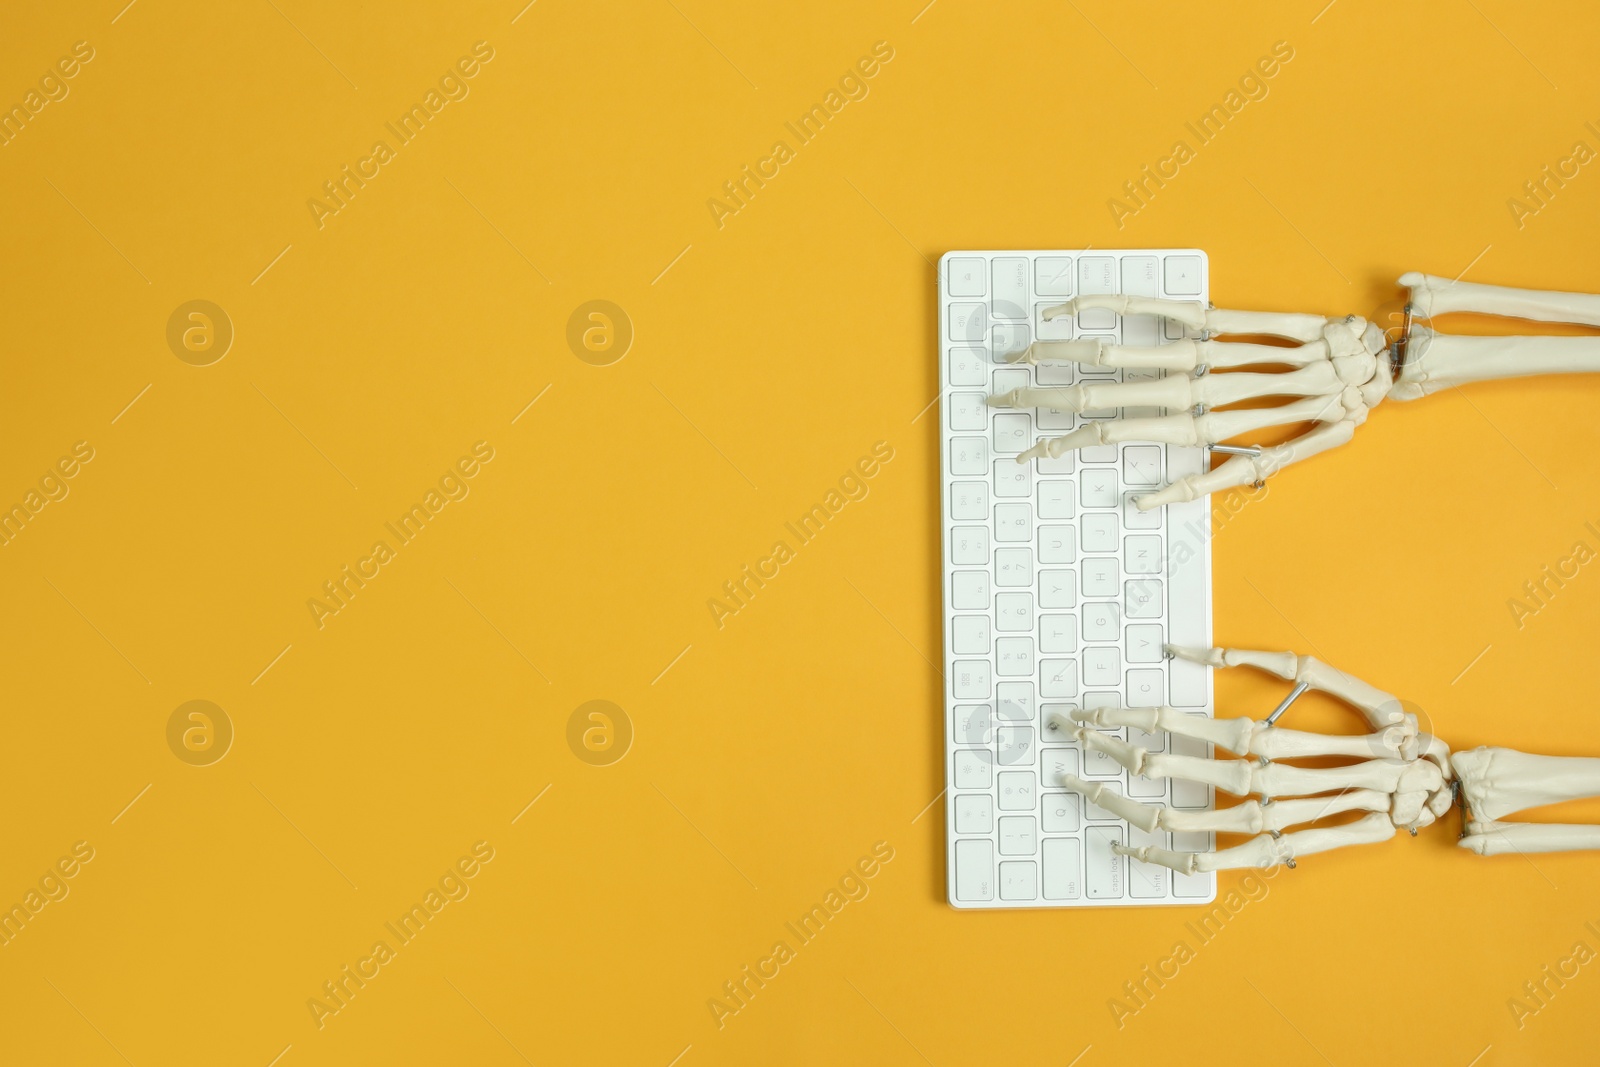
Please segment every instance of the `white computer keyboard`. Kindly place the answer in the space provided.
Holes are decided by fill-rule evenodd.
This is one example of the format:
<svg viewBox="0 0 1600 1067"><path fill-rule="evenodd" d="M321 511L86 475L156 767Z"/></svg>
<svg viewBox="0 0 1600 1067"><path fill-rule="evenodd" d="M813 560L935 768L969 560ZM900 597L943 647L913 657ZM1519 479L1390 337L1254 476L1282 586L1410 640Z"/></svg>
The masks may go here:
<svg viewBox="0 0 1600 1067"><path fill-rule="evenodd" d="M1156 318L1089 311L1044 322L1042 311L1078 294L1112 293L1208 300L1205 253L1192 250L960 251L942 257L939 272L943 562L949 900L958 909L1201 903L1215 899L1215 875L1184 876L1112 853L1113 842L1191 850L1210 849L1213 835L1139 831L1055 784L1062 771L1113 785L1140 800L1186 808L1208 808L1214 799L1206 786L1131 776L1107 757L1085 758L1081 745L1046 727L1048 714L1059 709L1169 704L1195 714L1212 714L1210 678L1201 666L1163 658L1163 643L1210 647L1210 525L1207 499L1140 513L1129 501L1135 491L1205 469L1202 449L1132 443L1093 447L1056 459L1017 464L1014 457L1041 437L1060 435L1087 418L1159 414L1152 411L1073 413L988 408L984 397L1021 386L1071 384L1077 380L1134 380L1160 372L1004 363L1003 356L1034 341L1096 337L1128 344L1156 344L1182 336L1182 327ZM1152 749L1209 756L1206 745L1117 729Z"/></svg>

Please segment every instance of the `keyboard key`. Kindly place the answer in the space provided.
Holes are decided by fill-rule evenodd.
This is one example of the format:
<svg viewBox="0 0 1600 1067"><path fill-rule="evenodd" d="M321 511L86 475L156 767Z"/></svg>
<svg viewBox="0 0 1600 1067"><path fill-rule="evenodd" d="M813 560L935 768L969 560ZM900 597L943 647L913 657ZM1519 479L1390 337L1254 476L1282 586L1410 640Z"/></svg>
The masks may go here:
<svg viewBox="0 0 1600 1067"><path fill-rule="evenodd" d="M1120 494L1115 470L1110 468L1095 469L1085 468L1081 473L1081 503L1084 508L1107 508L1114 507L1120 502Z"/></svg>
<svg viewBox="0 0 1600 1067"><path fill-rule="evenodd" d="M1082 672L1082 681L1085 686L1114 686L1121 682L1120 650L1115 646L1094 646L1085 648L1079 658Z"/></svg>
<svg viewBox="0 0 1600 1067"><path fill-rule="evenodd" d="M1004 459L994 462L993 471L996 498L1008 498L1029 497L1032 492L1032 469L1030 465L1016 463L1013 459Z"/></svg>
<svg viewBox="0 0 1600 1067"><path fill-rule="evenodd" d="M1039 562L1044 563L1072 563L1076 558L1075 531L1072 525L1042 526L1039 531Z"/></svg>
<svg viewBox="0 0 1600 1067"><path fill-rule="evenodd" d="M951 430L959 431L982 430L988 425L988 411L985 401L985 394L978 392L951 392L948 397L947 403Z"/></svg>
<svg viewBox="0 0 1600 1067"><path fill-rule="evenodd" d="M1032 434L1029 415L1013 413L996 415L994 419L993 432L994 451L998 455L1014 455L1032 446ZM1022 471L1029 469L1027 464L1016 464L1011 460L1006 460Z"/></svg>
<svg viewBox="0 0 1600 1067"><path fill-rule="evenodd" d="M991 301L994 317L1004 319L1026 319L1029 302L1029 265L1027 259L1006 257L992 260L993 292Z"/></svg>
<svg viewBox="0 0 1600 1067"><path fill-rule="evenodd" d="M1002 593L995 597L996 627L1001 632L1025 632L1033 629L1033 610L1031 593Z"/></svg>
<svg viewBox="0 0 1600 1067"><path fill-rule="evenodd" d="M1034 741L1034 732L1031 726L1012 726L1000 726L997 733L998 751L998 763L1001 767L1022 766L1031 766L1033 761Z"/></svg>
<svg viewBox="0 0 1600 1067"><path fill-rule="evenodd" d="M997 365L1009 366L1006 356L1011 353L1021 351L1027 347L1029 342L1029 329L1025 323L997 323L991 327L991 347L993 363ZM1027 370L1018 369L1013 372L1004 372L1019 374L1022 380L1013 384L1001 385L1000 371L996 373L995 392L1003 392L1021 385L1027 385Z"/></svg>
<svg viewBox="0 0 1600 1067"><path fill-rule="evenodd" d="M962 834L991 832L993 828L994 814L992 797L986 793L958 794L955 803L955 831Z"/></svg>
<svg viewBox="0 0 1600 1067"><path fill-rule="evenodd" d="M1204 898L1211 895L1213 875L1202 873L1186 875L1173 872L1173 896L1181 898ZM1209 852L1213 846L1211 834L1205 832L1186 831L1172 833L1172 850L1198 853Z"/></svg>
<svg viewBox="0 0 1600 1067"><path fill-rule="evenodd" d="M988 652L990 639L990 623L987 616L979 615L955 616L952 622L952 649L956 654L975 655L983 655Z"/></svg>
<svg viewBox="0 0 1600 1067"><path fill-rule="evenodd" d="M1076 659L1047 659L1042 661L1041 692L1045 698L1074 698L1078 692Z"/></svg>
<svg viewBox="0 0 1600 1067"><path fill-rule="evenodd" d="M990 562L990 548L987 528L980 526L964 526L952 528L950 539L950 552L952 563L959 566L984 566Z"/></svg>
<svg viewBox="0 0 1600 1067"><path fill-rule="evenodd" d="M994 845L992 841L985 839L957 840L955 850L955 874L956 896L957 900L977 902L993 900L995 893Z"/></svg>
<svg viewBox="0 0 1600 1067"><path fill-rule="evenodd" d="M1074 793L1062 792L1058 793L1045 793L1043 799L1043 828L1045 833L1076 833L1080 828L1079 805L1079 795Z"/></svg>
<svg viewBox="0 0 1600 1067"><path fill-rule="evenodd" d="M1112 257L1086 256L1079 258L1078 283L1078 295L1112 294L1115 290L1114 275L1117 261ZM1093 309L1078 312L1078 327L1085 330L1110 329L1116 324L1115 315L1109 310ZM952 316L956 306L952 304Z"/></svg>
<svg viewBox="0 0 1600 1067"><path fill-rule="evenodd" d="M1011 677L1032 676L1035 665L1033 639L1025 637L1010 637L996 639L996 673L1003 677Z"/></svg>
<svg viewBox="0 0 1600 1067"><path fill-rule="evenodd" d="M1127 662L1137 664L1161 662L1164 656L1161 626L1154 624L1138 624L1129 626L1126 630L1124 648Z"/></svg>
<svg viewBox="0 0 1600 1067"><path fill-rule="evenodd" d="M1090 899L1116 899L1122 897L1125 877L1125 857L1112 852L1111 845L1123 843L1123 829L1119 826L1092 826L1085 830L1087 878L1087 894Z"/></svg>
<svg viewBox="0 0 1600 1067"><path fill-rule="evenodd" d="M1128 878L1129 896L1138 899L1150 899L1166 897L1168 893L1168 869L1157 864L1141 862L1129 857L1128 864ZM1160 831L1145 831L1129 826L1129 840L1133 847L1148 846L1167 848L1167 833Z"/></svg>
<svg viewBox="0 0 1600 1067"><path fill-rule="evenodd" d="M1122 256L1122 291L1129 296L1160 296L1160 279L1156 277L1156 256Z"/></svg>
<svg viewBox="0 0 1600 1067"><path fill-rule="evenodd" d="M990 604L990 576L987 570L962 570L953 572L951 576L951 603L956 610L986 610Z"/></svg>
<svg viewBox="0 0 1600 1067"><path fill-rule="evenodd" d="M1126 564L1127 573L1131 575L1151 575L1160 573L1162 561L1160 539L1157 535L1137 535L1127 537L1124 545L1123 558Z"/></svg>
<svg viewBox="0 0 1600 1067"><path fill-rule="evenodd" d="M991 693L991 664L986 660L957 660L954 665L952 681L953 695L959 699L986 699Z"/></svg>
<svg viewBox="0 0 1600 1067"><path fill-rule="evenodd" d="M1067 257L1040 257L1035 262L1035 292L1040 296L1070 297L1073 278L1073 260Z"/></svg>
<svg viewBox="0 0 1600 1067"><path fill-rule="evenodd" d="M951 297L981 297L985 294L984 259L976 257L953 257L946 261L945 269L946 291Z"/></svg>
<svg viewBox="0 0 1600 1067"><path fill-rule="evenodd" d="M1032 540L1034 527L1030 504L1024 503L997 504L994 514L996 542L1023 542Z"/></svg>
<svg viewBox="0 0 1600 1067"><path fill-rule="evenodd" d="M1069 480L1054 479L1040 481L1038 488L1039 517L1047 519L1071 518L1075 510L1073 482Z"/></svg>
<svg viewBox="0 0 1600 1067"><path fill-rule="evenodd" d="M1168 256L1164 264L1165 286L1168 295L1176 297L1198 296L1200 291L1201 259L1196 256Z"/></svg>
<svg viewBox="0 0 1600 1067"><path fill-rule="evenodd" d="M1088 597L1115 597L1118 592L1118 570L1116 558L1111 556L1086 557L1082 562L1081 567L1083 578L1083 596Z"/></svg>
<svg viewBox="0 0 1600 1067"><path fill-rule="evenodd" d="M1030 811L1035 808L1037 798L1036 794L1035 773L1031 770L1025 771L1003 771L998 774L998 782L999 810Z"/></svg>
<svg viewBox="0 0 1600 1067"><path fill-rule="evenodd" d="M994 563L997 585L1001 587L1031 587L1033 583L1033 567L1032 552L1030 548L1020 547L998 549L994 554Z"/></svg>
<svg viewBox="0 0 1600 1067"><path fill-rule="evenodd" d="M1118 547L1118 527L1116 514L1112 512L1091 512L1080 517L1079 526L1082 551L1086 554L1116 552Z"/></svg>
<svg viewBox="0 0 1600 1067"><path fill-rule="evenodd" d="M1025 722L1032 723L1035 719L1035 706L1032 682L1007 682L997 685L997 703L999 720L1011 722Z"/></svg>
<svg viewBox="0 0 1600 1067"><path fill-rule="evenodd" d="M951 487L951 518L959 520L982 520L988 518L989 511L987 483L979 481L954 482Z"/></svg>
<svg viewBox="0 0 1600 1067"><path fill-rule="evenodd" d="M1060 615L1046 615L1041 618L1039 631L1040 651L1048 653L1066 653L1075 652L1077 648L1077 635L1074 615L1062 614Z"/></svg>
<svg viewBox="0 0 1600 1067"><path fill-rule="evenodd" d="M986 384L988 371L987 361L983 348L961 346L949 349L949 372L948 383L952 386L981 386Z"/></svg>
<svg viewBox="0 0 1600 1067"><path fill-rule="evenodd" d="M1043 877L1043 897L1048 900L1065 900L1078 899L1081 894L1082 866L1082 846L1080 841L1074 838L1047 838L1043 843L1042 857Z"/></svg>
<svg viewBox="0 0 1600 1067"><path fill-rule="evenodd" d="M1129 493L1124 496L1123 521L1124 528L1130 530L1158 530L1161 525L1162 508L1140 511L1134 503L1136 494Z"/></svg>
<svg viewBox="0 0 1600 1067"><path fill-rule="evenodd" d="M953 438L950 443L950 474L957 476L982 476L990 470L990 463L987 439L981 437L973 436Z"/></svg>
<svg viewBox="0 0 1600 1067"><path fill-rule="evenodd" d="M1155 486L1161 482L1161 465L1162 448L1154 446L1127 446L1123 452L1123 462L1124 482L1131 486ZM1133 417L1131 408L1129 417Z"/></svg>
<svg viewBox="0 0 1600 1067"><path fill-rule="evenodd" d="M991 785L993 770L993 755L986 749L958 749L955 755L955 784L957 789L988 789Z"/></svg>
<svg viewBox="0 0 1600 1067"><path fill-rule="evenodd" d="M957 705L954 710L954 734L959 744L967 745L989 745L994 739L995 720L992 705L986 704L976 705Z"/></svg>
<svg viewBox="0 0 1600 1067"><path fill-rule="evenodd" d="M1072 338L1072 323L1074 316L1064 315L1050 320L1044 319L1044 312L1051 307L1059 306L1060 301L1054 300L1035 304L1033 326L1036 338L1040 340L1064 340Z"/></svg>
<svg viewBox="0 0 1600 1067"><path fill-rule="evenodd" d="M1164 799L1166 791L1166 779L1152 779L1141 776L1130 774L1128 778L1128 794L1147 802L1154 803L1159 803Z"/></svg>
<svg viewBox="0 0 1600 1067"><path fill-rule="evenodd" d="M1078 750L1069 748L1043 748L1041 762L1043 781L1046 786L1056 786L1059 782L1059 776L1064 774L1076 777L1078 773ZM1045 705L1045 719L1058 709L1064 712L1068 706L1062 705ZM1064 736L1060 731L1045 730L1046 744L1052 739ZM1046 796L1046 815L1049 819L1049 797ZM1077 794L1067 794L1075 798Z"/></svg>
<svg viewBox="0 0 1600 1067"><path fill-rule="evenodd" d="M1108 642L1118 640L1121 636L1121 618L1118 606L1115 601L1089 601L1083 603L1080 608L1083 630L1083 641L1088 642Z"/></svg>
<svg viewBox="0 0 1600 1067"><path fill-rule="evenodd" d="M1040 571L1040 606L1046 608L1068 608L1076 606L1076 599L1073 587L1074 572L1069 569L1048 569Z"/></svg>
<svg viewBox="0 0 1600 1067"><path fill-rule="evenodd" d="M1032 901L1038 898L1038 886L1037 865L1031 860L1005 861L1000 864L1000 877L1001 899L1013 901Z"/></svg>
<svg viewBox="0 0 1600 1067"><path fill-rule="evenodd" d="M1121 292L1127 295L1151 297L1159 297L1158 259L1153 256L1124 256L1121 261ZM1123 343L1129 345L1154 345L1158 343L1159 318L1149 315L1134 315L1123 317Z"/></svg>
<svg viewBox="0 0 1600 1067"><path fill-rule="evenodd" d="M1125 586L1124 607L1127 618L1135 619L1150 619L1160 617L1163 605L1161 583L1152 577L1128 581Z"/></svg>
<svg viewBox="0 0 1600 1067"><path fill-rule="evenodd" d="M1037 836L1035 819L1031 816L1006 816L999 819L999 853L1003 856L1033 856L1037 851Z"/></svg>
<svg viewBox="0 0 1600 1067"><path fill-rule="evenodd" d="M949 337L956 340L975 342L981 341L987 329L987 313L984 303L952 303L949 307Z"/></svg>
<svg viewBox="0 0 1600 1067"><path fill-rule="evenodd" d="M1157 669L1136 669L1127 671L1127 706L1133 708L1158 707L1165 703L1165 687L1162 670ZM1147 746L1158 750L1161 745L1157 744Z"/></svg>
<svg viewBox="0 0 1600 1067"><path fill-rule="evenodd" d="M1069 475L1073 473L1075 452L1068 452L1059 457L1042 457L1035 460L1036 469L1041 476L1060 475Z"/></svg>

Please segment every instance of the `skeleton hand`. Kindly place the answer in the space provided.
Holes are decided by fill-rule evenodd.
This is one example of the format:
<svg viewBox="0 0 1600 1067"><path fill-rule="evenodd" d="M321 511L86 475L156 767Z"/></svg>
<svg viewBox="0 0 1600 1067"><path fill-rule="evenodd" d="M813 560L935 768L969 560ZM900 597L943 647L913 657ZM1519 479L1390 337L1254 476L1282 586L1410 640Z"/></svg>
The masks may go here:
<svg viewBox="0 0 1600 1067"><path fill-rule="evenodd" d="M1154 315L1184 327L1183 339L1154 347L1118 345L1103 337L1034 342L1023 350L994 357L1014 364L1076 364L1080 369L1078 385L1021 387L988 399L992 407L1043 407L1059 415L1145 407L1183 413L1084 422L1064 436L1043 440L1016 459L1054 458L1081 447L1135 440L1206 447L1273 426L1311 422L1313 428L1279 446L1218 449L1237 453L1212 471L1188 476L1136 499L1141 511L1264 479L1288 465L1343 444L1382 399L1411 400L1456 384L1507 377L1600 370L1600 339L1585 337L1480 337L1438 334L1410 319L1462 311L1600 327L1600 295L1512 289L1458 282L1412 272L1399 279L1410 291L1406 329L1392 346L1379 326L1355 316L1335 321L1316 315L1219 310L1196 302L1120 295L1083 295L1043 312L1046 320L1102 309L1118 315ZM1295 347L1214 341L1216 335L1261 335L1296 342ZM1085 376L1091 368L1136 370L1149 377L1122 382ZM1297 398L1275 406L1219 411L1215 408L1268 398ZM1242 372L1238 368L1273 364L1291 366L1285 373Z"/></svg>
<svg viewBox="0 0 1600 1067"><path fill-rule="evenodd" d="M1053 713L1046 729L1071 733L1089 750L1104 753L1134 774L1200 782L1233 795L1261 795L1220 811L1185 811L1144 803L1115 793L1109 786L1062 773L1057 782L1143 831L1207 831L1258 835L1241 845L1208 853L1180 852L1152 846L1112 846L1115 852L1186 874L1244 867L1294 866L1297 857L1349 845L1387 840L1401 827L1414 833L1443 815L1453 802L1448 748L1436 738L1419 731L1416 715L1404 712L1396 698L1316 660L1288 653L1212 649L1199 651L1168 646L1174 656L1215 667L1250 666L1296 682L1293 692L1266 721L1245 718L1213 719L1168 708L1073 710L1069 716ZM1307 688L1329 693L1360 710L1373 732L1364 735L1332 736L1278 728L1272 722ZM1239 754L1244 759L1220 760L1152 751L1099 731L1121 727L1198 739ZM1357 757L1360 761L1336 767L1308 768L1280 761L1323 756ZM1352 823L1282 832L1352 810L1370 813Z"/></svg>

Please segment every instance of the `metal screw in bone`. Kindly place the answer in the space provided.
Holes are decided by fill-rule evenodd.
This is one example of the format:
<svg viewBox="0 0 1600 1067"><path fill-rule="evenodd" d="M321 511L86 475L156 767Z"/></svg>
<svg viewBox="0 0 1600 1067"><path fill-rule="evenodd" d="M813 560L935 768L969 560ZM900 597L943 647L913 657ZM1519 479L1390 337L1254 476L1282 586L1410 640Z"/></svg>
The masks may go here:
<svg viewBox="0 0 1600 1067"><path fill-rule="evenodd" d="M1276 722L1300 696L1309 689L1308 683L1299 681L1278 706L1264 720L1266 726L1273 726Z"/></svg>
<svg viewBox="0 0 1600 1067"><path fill-rule="evenodd" d="M1204 447L1209 451L1230 455L1248 456L1254 458L1259 458L1262 454L1262 449L1258 446L1234 446L1219 444L1208 444Z"/></svg>

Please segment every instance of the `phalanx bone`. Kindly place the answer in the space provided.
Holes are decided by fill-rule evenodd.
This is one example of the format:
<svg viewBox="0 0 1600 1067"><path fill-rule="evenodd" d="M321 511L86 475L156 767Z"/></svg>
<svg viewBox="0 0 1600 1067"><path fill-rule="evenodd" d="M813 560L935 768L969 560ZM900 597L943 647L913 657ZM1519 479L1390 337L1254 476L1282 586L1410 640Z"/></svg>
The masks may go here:
<svg viewBox="0 0 1600 1067"><path fill-rule="evenodd" d="M1209 717L1168 707L1108 708L1052 713L1046 728L1070 735L1137 775L1195 781L1245 799L1227 809L1184 811L1123 796L1109 784L1062 773L1057 783L1144 831L1205 831L1251 835L1243 844L1210 852L1181 852L1153 846L1113 846L1118 853L1185 873L1295 865L1299 857L1351 845L1381 842L1403 828L1413 835L1441 818L1458 802L1463 805L1461 846L1483 855L1600 849L1600 826L1504 822L1504 817L1533 807L1600 795L1600 759L1533 755L1500 747L1453 753L1392 695L1315 659L1290 653L1224 649L1198 650L1168 646L1168 654L1215 668L1248 666L1295 682L1291 693L1267 719ZM1309 689L1330 694L1360 712L1370 732L1356 735L1329 735L1283 728L1276 724L1293 700ZM1123 727L1196 739L1236 754L1238 759L1200 757L1157 751L1103 732ZM1305 767L1284 761L1310 757L1344 757L1353 761L1335 766ZM1353 812L1365 813L1355 820L1317 826L1320 821Z"/></svg>
<svg viewBox="0 0 1600 1067"><path fill-rule="evenodd" d="M1185 477L1136 498L1142 511L1246 484L1257 484L1284 467L1346 443L1382 400L1415 400L1453 385L1511 377L1600 371L1600 337L1520 336L1480 337L1439 333L1416 320L1449 313L1466 312L1546 322L1600 326L1600 295L1518 289L1462 282L1411 272L1399 280L1409 291L1405 322L1392 340L1377 324L1356 316L1336 320L1310 314L1221 310L1198 302L1119 295L1083 295L1044 311L1046 321L1100 308L1121 315L1154 315L1184 326L1185 338L1157 346L1126 346L1095 339L1039 341L1005 356L1006 362L1165 371L1167 376L1124 382L1084 380L1069 386L1022 387L988 398L990 406L1086 412L1161 407L1167 415L1091 421L1062 436L1042 440L1017 458L1057 457L1086 446L1142 441L1205 447L1233 455L1214 469ZM1304 433L1276 446L1227 446L1220 443L1271 427L1312 422ZM1218 336L1265 336L1293 342L1293 347L1217 340ZM1284 401L1272 406L1216 410L1264 398ZM1264 372L1238 368L1287 364L1288 371Z"/></svg>

